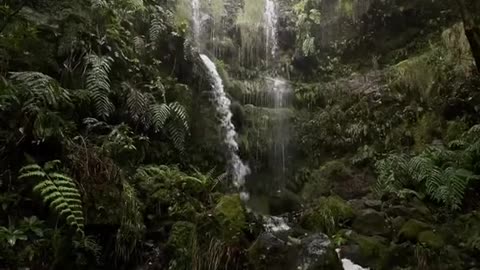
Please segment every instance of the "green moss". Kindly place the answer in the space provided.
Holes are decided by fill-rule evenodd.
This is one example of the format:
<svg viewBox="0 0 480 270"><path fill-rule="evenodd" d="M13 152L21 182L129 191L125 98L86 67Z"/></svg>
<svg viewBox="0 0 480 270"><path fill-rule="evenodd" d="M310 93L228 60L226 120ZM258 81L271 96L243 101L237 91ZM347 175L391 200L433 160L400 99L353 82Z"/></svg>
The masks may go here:
<svg viewBox="0 0 480 270"><path fill-rule="evenodd" d="M323 197L318 200L315 207L307 210L304 214L302 218L302 226L307 229L315 231L320 231L330 235L333 235L339 228L343 222L350 220L354 218L354 212L350 205L344 200L337 196L331 196L329 197Z"/></svg>
<svg viewBox="0 0 480 270"><path fill-rule="evenodd" d="M238 195L228 195L221 197L214 210L216 219L220 224L223 237L225 242L234 242L238 240L242 234L242 232L246 227L246 216L244 207L240 198Z"/></svg>
<svg viewBox="0 0 480 270"><path fill-rule="evenodd" d="M430 230L422 232L421 232L418 237L418 242L419 242L429 247L436 249L441 249L444 245L444 241L442 237L436 233Z"/></svg>
<svg viewBox="0 0 480 270"><path fill-rule="evenodd" d="M405 223L402 227L399 232L399 236L405 239L410 240L416 241L421 233L430 229L432 228L429 224L413 219L411 219Z"/></svg>
<svg viewBox="0 0 480 270"><path fill-rule="evenodd" d="M414 139L415 143L414 147L417 152L424 150L426 145L432 142L435 137L440 137L439 134L441 134L441 128L442 124L441 120L438 115L432 112L433 113L427 113L422 116L419 120L413 131Z"/></svg>
<svg viewBox="0 0 480 270"><path fill-rule="evenodd" d="M318 173L320 171L316 170L312 172L312 178L309 179L304 186L301 192L301 196L304 200L309 201L310 201L321 196L329 195L333 185L332 181L328 179L323 177Z"/></svg>
<svg viewBox="0 0 480 270"><path fill-rule="evenodd" d="M351 174L351 171L347 166L343 160L334 160L326 163L320 168L320 172L323 176L327 178L336 180L339 179L343 179Z"/></svg>
<svg viewBox="0 0 480 270"><path fill-rule="evenodd" d="M386 245L382 242L384 242L383 239L374 236L372 237L356 234L354 234L351 239L352 240L359 245L362 256L366 257L367 258L377 258L382 257L385 250L386 250Z"/></svg>

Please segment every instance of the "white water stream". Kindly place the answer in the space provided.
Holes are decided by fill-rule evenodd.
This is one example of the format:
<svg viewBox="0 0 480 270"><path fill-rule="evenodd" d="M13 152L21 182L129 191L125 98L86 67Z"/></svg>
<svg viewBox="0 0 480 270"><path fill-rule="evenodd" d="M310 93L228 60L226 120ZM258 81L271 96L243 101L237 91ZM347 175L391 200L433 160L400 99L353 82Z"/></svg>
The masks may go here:
<svg viewBox="0 0 480 270"><path fill-rule="evenodd" d="M248 167L243 163L238 154L238 144L236 140L237 136L232 120L232 113L230 109L231 102L225 93L223 83L215 65L207 56L202 54L201 59L209 71L209 74L211 78L214 96L213 100L215 104L216 110L219 115L221 127L224 132L224 142L227 146L229 158L229 162L232 168L234 185L240 189L245 184L245 176L249 174L250 171ZM244 200L247 194L243 194Z"/></svg>
<svg viewBox="0 0 480 270"><path fill-rule="evenodd" d="M264 15L265 25L265 36L266 42L267 60L269 55L274 59L275 59L278 46L277 31L277 27L278 17L275 2L272 0L266 0L265 7Z"/></svg>
<svg viewBox="0 0 480 270"><path fill-rule="evenodd" d="M199 56L208 70L213 93L213 101L220 120L220 126L222 130L224 138L223 139L227 149L228 163L231 168L231 172L233 179L233 185L241 191L245 183L245 178L250 172L249 167L244 164L238 154L239 147L237 141L237 134L234 126L232 122L232 117L233 115L230 109L231 102L224 90L224 85L215 65L211 59L203 53ZM202 23L200 7L200 0L192 0L193 35L194 41L199 48L202 31L201 27ZM248 200L248 194L242 191L241 196L243 200Z"/></svg>

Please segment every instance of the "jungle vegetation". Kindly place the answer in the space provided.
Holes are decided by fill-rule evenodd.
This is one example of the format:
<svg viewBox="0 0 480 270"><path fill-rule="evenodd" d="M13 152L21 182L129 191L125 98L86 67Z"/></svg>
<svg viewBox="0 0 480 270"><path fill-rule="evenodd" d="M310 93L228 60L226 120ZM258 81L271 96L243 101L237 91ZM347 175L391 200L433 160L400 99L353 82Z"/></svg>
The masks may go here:
<svg viewBox="0 0 480 270"><path fill-rule="evenodd" d="M214 59L232 103L233 121L239 134L240 155L253 169L246 188L259 188L251 198L269 213L284 216L295 231L290 240L307 233L325 233L336 247L349 249L361 265L373 269L475 269L480 267L480 2L475 0L402 2L398 1L324 0L277 0L279 51L277 59L270 59L264 45L264 0L222 0L200 1L205 14L203 47L198 49L192 41L190 0L1 0L0 5L0 269L263 269L266 255L256 253L255 245L265 229L263 219L248 207L232 184L217 118L211 102L211 87L198 55L201 48ZM290 124L284 183L280 191L271 187L272 169L273 130L280 120ZM292 87L289 108L272 108L264 92L263 78L281 74Z"/></svg>

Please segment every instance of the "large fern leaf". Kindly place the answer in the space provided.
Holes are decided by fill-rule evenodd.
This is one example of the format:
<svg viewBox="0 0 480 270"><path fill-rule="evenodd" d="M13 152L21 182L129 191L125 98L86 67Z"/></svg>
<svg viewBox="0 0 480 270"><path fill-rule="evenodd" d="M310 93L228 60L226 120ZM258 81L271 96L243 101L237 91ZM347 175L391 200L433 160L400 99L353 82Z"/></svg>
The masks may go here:
<svg viewBox="0 0 480 270"><path fill-rule="evenodd" d="M9 74L12 80L16 81L23 91L21 94L25 97L26 101L23 108L30 108L34 106L43 107L48 107L57 108L64 105L71 105L71 98L68 91L59 86L58 82L49 76L39 72L33 72L29 71L27 72L13 72Z"/></svg>
<svg viewBox="0 0 480 270"><path fill-rule="evenodd" d="M90 54L85 57L85 59L89 68L86 75L86 87L90 94L95 106L96 110L98 116L105 118L109 116L113 112L114 108L113 104L110 100L108 96L110 91L110 82L109 75L113 61L112 57L106 56L98 56L94 54Z"/></svg>
<svg viewBox="0 0 480 270"><path fill-rule="evenodd" d="M34 191L39 193L45 203L49 204L50 208L56 212L67 221L69 225L76 229L79 233L83 234L84 223L82 202L80 193L75 183L72 178L56 171L51 163L58 163L58 161L54 161L46 164L43 168L37 164L28 165L23 167L20 171L19 179L32 178L40 182L33 188Z"/></svg>
<svg viewBox="0 0 480 270"><path fill-rule="evenodd" d="M142 93L136 89L132 87L127 87L129 88L128 93L126 99L127 108L129 112L130 115L134 121L137 121L144 117L147 109L148 107L148 100L146 96Z"/></svg>

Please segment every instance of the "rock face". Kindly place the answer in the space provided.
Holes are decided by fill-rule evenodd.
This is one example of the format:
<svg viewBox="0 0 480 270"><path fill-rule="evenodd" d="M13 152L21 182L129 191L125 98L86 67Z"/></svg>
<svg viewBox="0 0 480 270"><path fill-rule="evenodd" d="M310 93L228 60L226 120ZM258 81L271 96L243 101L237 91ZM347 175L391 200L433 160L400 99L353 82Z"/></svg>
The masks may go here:
<svg viewBox="0 0 480 270"><path fill-rule="evenodd" d="M261 234L249 250L249 260L254 269L263 270L341 270L342 266L340 261L337 256L332 241L324 234L314 234L301 239L295 239L289 236L288 233L273 233L267 232Z"/></svg>

